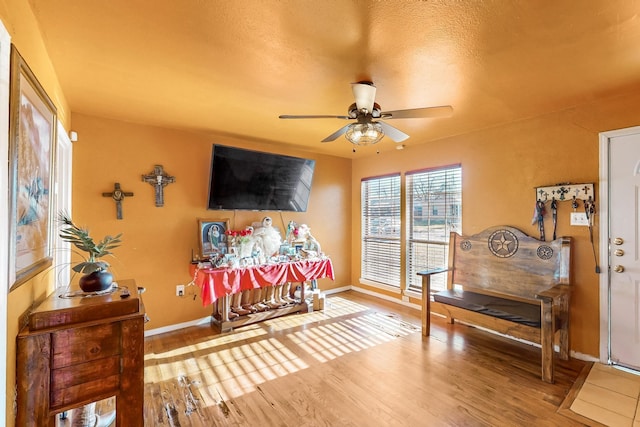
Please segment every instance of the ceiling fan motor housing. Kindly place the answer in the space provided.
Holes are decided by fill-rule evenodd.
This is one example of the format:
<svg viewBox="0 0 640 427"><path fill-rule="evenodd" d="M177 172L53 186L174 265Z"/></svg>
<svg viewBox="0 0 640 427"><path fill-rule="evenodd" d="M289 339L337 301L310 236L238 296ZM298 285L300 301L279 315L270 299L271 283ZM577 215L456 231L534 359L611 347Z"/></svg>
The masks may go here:
<svg viewBox="0 0 640 427"><path fill-rule="evenodd" d="M358 110L357 105L354 103L349 106L348 112L348 116L351 118L359 118L359 116L365 116L370 113L371 117L376 118L381 118L381 108L379 104L375 103L373 105L373 110L369 113L366 109L360 110L362 111Z"/></svg>

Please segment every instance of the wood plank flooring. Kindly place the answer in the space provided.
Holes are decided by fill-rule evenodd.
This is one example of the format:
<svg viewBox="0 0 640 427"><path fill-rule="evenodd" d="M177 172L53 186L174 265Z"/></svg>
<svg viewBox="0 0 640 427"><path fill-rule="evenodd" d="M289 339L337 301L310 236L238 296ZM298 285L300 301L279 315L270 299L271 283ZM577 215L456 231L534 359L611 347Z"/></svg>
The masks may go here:
<svg viewBox="0 0 640 427"><path fill-rule="evenodd" d="M449 325L437 316L432 316L431 337L420 336L420 311L350 291L326 297L325 311L291 315L240 328L231 333L217 334L209 326L193 327L145 339L145 426L219 426L578 426L582 425L556 412L586 363L578 360L558 361L555 385L540 381L540 349L464 325Z"/></svg>

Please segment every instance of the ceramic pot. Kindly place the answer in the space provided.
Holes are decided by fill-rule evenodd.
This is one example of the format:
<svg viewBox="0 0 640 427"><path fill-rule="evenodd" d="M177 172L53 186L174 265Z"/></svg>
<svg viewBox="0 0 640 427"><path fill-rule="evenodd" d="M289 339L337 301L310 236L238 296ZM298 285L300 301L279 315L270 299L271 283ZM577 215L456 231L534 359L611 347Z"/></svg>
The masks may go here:
<svg viewBox="0 0 640 427"><path fill-rule="evenodd" d="M113 280L113 276L110 272L106 271L97 271L92 273L82 276L79 281L80 288L85 292L97 292L104 291L110 288L112 284Z"/></svg>

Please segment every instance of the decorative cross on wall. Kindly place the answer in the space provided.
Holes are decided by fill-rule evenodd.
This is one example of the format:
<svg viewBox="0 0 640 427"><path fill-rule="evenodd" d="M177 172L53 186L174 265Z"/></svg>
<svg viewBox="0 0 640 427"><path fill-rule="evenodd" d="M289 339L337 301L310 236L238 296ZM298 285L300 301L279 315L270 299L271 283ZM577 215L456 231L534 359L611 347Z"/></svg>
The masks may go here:
<svg viewBox="0 0 640 427"><path fill-rule="evenodd" d="M175 183L175 176L170 176L164 172L162 165L155 165L153 172L147 175L142 175L142 180L154 186L155 190L155 201L156 207L162 207L164 204L164 198L163 191L164 187L171 183Z"/></svg>
<svg viewBox="0 0 640 427"><path fill-rule="evenodd" d="M102 195L104 197L109 197L113 198L116 203L116 211L117 219L121 220L123 218L122 211L122 202L125 197L133 197L135 193L131 192L126 192L121 189L120 183L115 182L114 187L114 192L103 192Z"/></svg>

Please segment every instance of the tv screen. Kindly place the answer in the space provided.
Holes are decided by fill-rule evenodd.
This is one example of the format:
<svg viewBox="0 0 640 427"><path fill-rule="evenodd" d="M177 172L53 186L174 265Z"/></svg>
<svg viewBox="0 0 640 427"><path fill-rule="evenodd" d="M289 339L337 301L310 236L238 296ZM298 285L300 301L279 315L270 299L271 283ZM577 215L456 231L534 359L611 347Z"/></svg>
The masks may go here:
<svg viewBox="0 0 640 427"><path fill-rule="evenodd" d="M264 210L306 212L308 204L315 164L313 160L213 144L208 201L208 210Z"/></svg>

